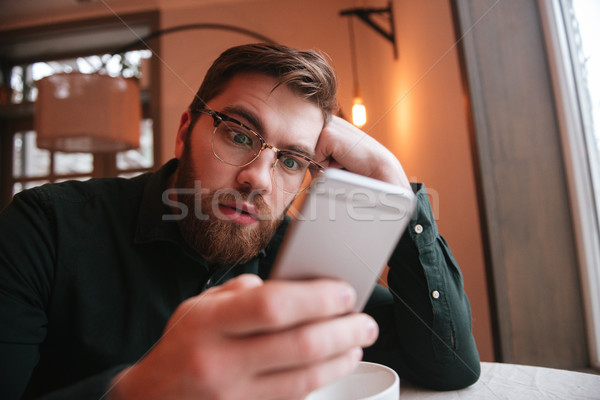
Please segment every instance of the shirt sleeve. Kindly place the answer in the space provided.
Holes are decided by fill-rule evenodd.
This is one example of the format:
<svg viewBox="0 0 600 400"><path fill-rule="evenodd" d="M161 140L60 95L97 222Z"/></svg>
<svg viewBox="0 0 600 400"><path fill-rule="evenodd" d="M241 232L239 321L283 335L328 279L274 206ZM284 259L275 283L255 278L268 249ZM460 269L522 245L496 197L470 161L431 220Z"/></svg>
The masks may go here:
<svg viewBox="0 0 600 400"><path fill-rule="evenodd" d="M47 322L44 305L48 302L51 278L51 270L43 267L49 265L54 256L52 239L51 228L46 214L32 194L18 194L13 201L0 215L0 374L2 381L0 385L0 397L8 399L20 398L39 359L38 345L45 339Z"/></svg>
<svg viewBox="0 0 600 400"><path fill-rule="evenodd" d="M365 359L389 365L397 371L401 377L426 387L439 390L452 390L465 387L477 381L480 373L479 357L471 329L471 310L463 285L461 272L445 240L439 235L424 185L412 184L417 197L417 205L406 231L402 237L389 262L388 284L389 288L377 287L364 310L376 319L380 327L380 335L376 343L365 351Z"/></svg>
<svg viewBox="0 0 600 400"><path fill-rule="evenodd" d="M105 395L110 381L125 365L92 376L71 386L58 390L28 387L29 381L36 372L36 367L40 360L40 347L46 338L48 321L46 313L54 275L56 228L52 211L45 199L42 190L37 189L19 193L8 207L0 213L0 399L38 398L47 399L75 399L100 398ZM40 398L40 393L47 393Z"/></svg>

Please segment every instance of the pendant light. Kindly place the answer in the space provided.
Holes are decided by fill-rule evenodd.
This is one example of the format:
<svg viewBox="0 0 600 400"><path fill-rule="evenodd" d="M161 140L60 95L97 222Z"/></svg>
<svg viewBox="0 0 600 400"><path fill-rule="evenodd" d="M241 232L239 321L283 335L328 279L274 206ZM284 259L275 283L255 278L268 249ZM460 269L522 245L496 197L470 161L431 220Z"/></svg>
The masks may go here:
<svg viewBox="0 0 600 400"><path fill-rule="evenodd" d="M366 124L367 118L366 108L363 101L358 79L358 74L355 39L353 22L353 18L349 17L348 22L350 41L351 67L353 78L354 92L352 110L352 123L359 128L364 126Z"/></svg>

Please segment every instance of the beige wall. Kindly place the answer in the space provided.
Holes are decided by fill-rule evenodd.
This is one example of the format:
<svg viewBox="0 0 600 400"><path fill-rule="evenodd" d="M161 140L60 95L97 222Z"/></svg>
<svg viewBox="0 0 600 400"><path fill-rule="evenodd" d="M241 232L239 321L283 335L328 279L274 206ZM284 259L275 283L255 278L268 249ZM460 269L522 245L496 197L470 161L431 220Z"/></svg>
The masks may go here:
<svg viewBox="0 0 600 400"><path fill-rule="evenodd" d="M394 16L397 30L399 58L394 61L392 45L361 22L355 21L357 45L359 81L368 110L369 121L364 129L395 152L411 179L425 182L431 193L440 230L448 241L463 271L466 289L472 303L474 331L483 360L493 360L490 317L472 159L470 148L467 117L449 4L445 1L433 0L422 1L396 0ZM217 22L233 24L257 31L280 42L301 48L319 48L330 56L340 78L340 103L347 116L350 112L353 91L350 62L347 20L338 16L340 10L353 7L355 2L342 0L333 1L305 0L301 2L291 1L265 1L232 5L211 5L203 7L168 11L163 16L163 27L192 22ZM166 66L163 71L163 159L170 157L179 115L197 88L208 63L226 46L249 41L238 34L204 31L187 33L165 38L162 45ZM370 2L375 7L381 3Z"/></svg>
<svg viewBox="0 0 600 400"><path fill-rule="evenodd" d="M490 318L472 160L468 134L467 117L448 0L394 0L399 59L394 60L391 44L361 22L355 21L357 44L359 81L368 110L369 121L364 130L386 145L399 157L410 179L425 182L431 194L439 228L449 243L462 269L473 312L473 328L483 361L493 360ZM302 48L319 48L330 56L340 78L340 102L344 113L349 114L353 91L350 62L347 20L338 16L340 10L360 6L380 7L385 1L320 0L192 1L164 1L142 2L107 0L112 10L97 6L92 11L70 13L65 9L60 12L60 19L147 9L161 7L161 24L163 28L181 24L206 22L231 24L259 32L279 42ZM172 157L176 130L181 112L190 102L210 61L228 46L252 40L238 34L218 31L189 31L162 37L162 87L161 108L162 162ZM36 21L44 22L59 15L45 14L18 23L26 25Z"/></svg>

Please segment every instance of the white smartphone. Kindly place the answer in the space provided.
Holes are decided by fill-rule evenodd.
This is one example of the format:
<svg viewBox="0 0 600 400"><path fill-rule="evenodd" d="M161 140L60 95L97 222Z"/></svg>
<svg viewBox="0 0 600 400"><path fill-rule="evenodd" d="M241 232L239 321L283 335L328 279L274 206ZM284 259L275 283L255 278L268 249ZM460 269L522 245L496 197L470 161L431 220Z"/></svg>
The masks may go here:
<svg viewBox="0 0 600 400"><path fill-rule="evenodd" d="M327 169L313 184L306 195L299 212L291 213L294 218L285 236L271 274L270 279L307 279L328 277L345 280L355 288L357 295L354 311L362 311L392 253L411 218L416 202L415 196L412 191L391 184L338 169Z"/></svg>

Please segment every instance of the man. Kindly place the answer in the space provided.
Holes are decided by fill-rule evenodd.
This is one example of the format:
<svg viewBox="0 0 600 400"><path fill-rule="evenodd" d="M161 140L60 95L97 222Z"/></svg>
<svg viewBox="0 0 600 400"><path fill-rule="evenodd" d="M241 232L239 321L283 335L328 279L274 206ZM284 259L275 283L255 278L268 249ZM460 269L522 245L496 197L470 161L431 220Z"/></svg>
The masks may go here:
<svg viewBox="0 0 600 400"><path fill-rule="evenodd" d="M345 282L321 279L308 282L267 281L268 275L289 220L283 216L312 170L327 167L340 168L409 188L409 184L399 162L387 149L345 121L332 115L335 109L336 81L333 71L320 55L277 45L258 44L229 48L214 62L189 109L182 114L176 142L176 158L156 172L129 180L107 179L47 185L19 194L0 216L0 353L2 398L14 398L207 399L298 399L350 372L361 358L390 365L404 378L435 389L452 389L467 386L479 378L479 360L470 327L470 310L460 272L444 240L438 235L423 187L416 184L418 207L390 262L389 290L378 286L363 313L350 313L356 294Z"/></svg>

